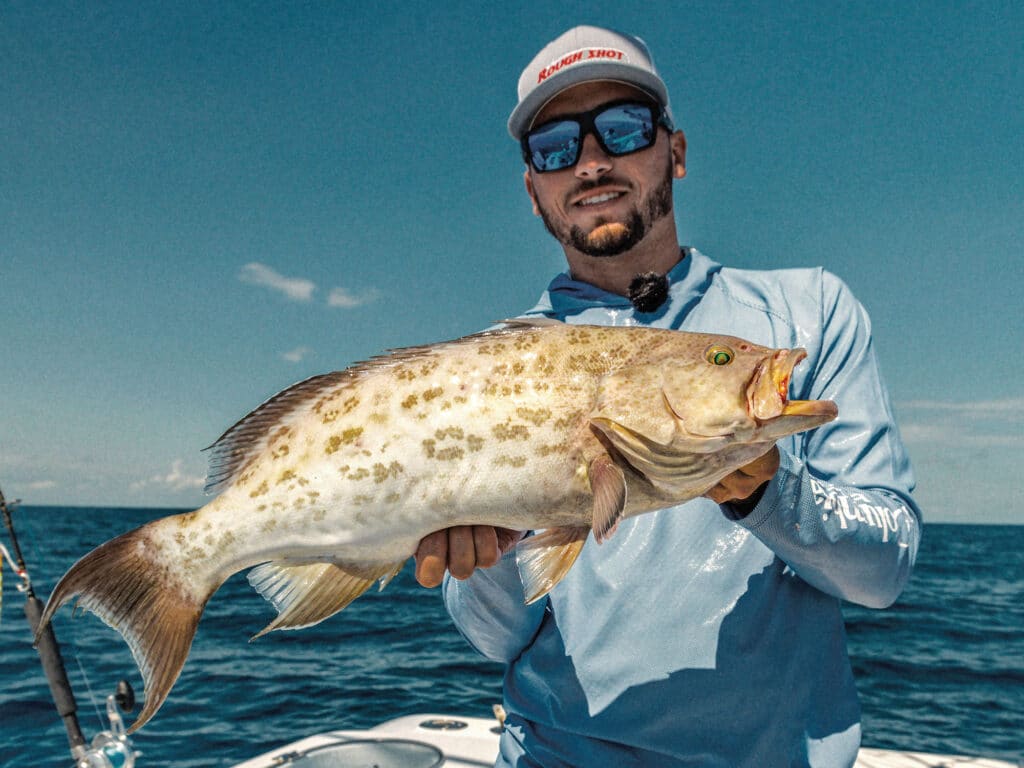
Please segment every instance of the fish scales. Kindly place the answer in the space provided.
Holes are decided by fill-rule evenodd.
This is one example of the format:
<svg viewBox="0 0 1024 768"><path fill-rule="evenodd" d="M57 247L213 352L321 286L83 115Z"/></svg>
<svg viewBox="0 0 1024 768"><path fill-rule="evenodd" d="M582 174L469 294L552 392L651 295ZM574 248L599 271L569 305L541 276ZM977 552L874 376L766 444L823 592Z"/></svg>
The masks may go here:
<svg viewBox="0 0 1024 768"><path fill-rule="evenodd" d="M733 470L765 452L777 438L834 419L836 406L828 401L788 402L786 392L792 367L804 356L802 350L772 350L730 337L654 329L569 325L543 321L511 321L509 327L439 344L397 351L343 371L312 378L275 396L231 428L212 448L211 486L222 492L200 510L159 520L108 542L76 563L54 590L43 620L73 595L124 635L142 669L148 694L134 729L155 713L179 673L204 604L230 574L255 566L249 581L279 612L265 631L307 627L344 608L375 580L386 581L414 551L425 534L455 525L481 524L543 532L519 543L518 556L528 600L546 594L569 569L591 530L599 543L612 535L620 519L694 498ZM162 636L171 629L188 640L170 648Z"/></svg>
<svg viewBox="0 0 1024 768"><path fill-rule="evenodd" d="M365 558L367 544L377 545L376 559L408 557L424 534L453 525L479 523L512 527L537 527L589 521L590 491L586 476L586 463L602 448L586 424L602 373L630 363L642 350L618 345L606 350L603 329L588 335L568 325L569 338L531 328L512 337L475 337L438 348L426 348L374 363L289 414L285 426L248 464L239 477L205 512L189 519L188 525L211 526L218 546L195 553L201 558L220 557L231 572L276 557L306 557L328 553L345 558ZM252 527L245 538L235 530L234 514L244 508ZM233 531L230 543L222 538L225 531Z"/></svg>

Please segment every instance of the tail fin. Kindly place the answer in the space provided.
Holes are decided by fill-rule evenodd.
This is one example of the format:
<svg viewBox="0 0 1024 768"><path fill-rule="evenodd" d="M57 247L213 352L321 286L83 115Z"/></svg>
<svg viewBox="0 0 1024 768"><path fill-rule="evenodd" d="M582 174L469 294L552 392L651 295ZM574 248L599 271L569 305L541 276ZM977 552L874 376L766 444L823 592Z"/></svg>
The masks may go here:
<svg viewBox="0 0 1024 768"><path fill-rule="evenodd" d="M78 604L95 614L121 634L129 646L142 675L145 691L145 705L128 732L133 732L146 723L159 709L179 675L189 652L198 623L206 603L223 580L211 585L184 584L181 571L175 568L151 533L158 521L124 534L100 546L76 562L55 587L41 618L39 631L48 624L55 612L75 595L79 596Z"/></svg>

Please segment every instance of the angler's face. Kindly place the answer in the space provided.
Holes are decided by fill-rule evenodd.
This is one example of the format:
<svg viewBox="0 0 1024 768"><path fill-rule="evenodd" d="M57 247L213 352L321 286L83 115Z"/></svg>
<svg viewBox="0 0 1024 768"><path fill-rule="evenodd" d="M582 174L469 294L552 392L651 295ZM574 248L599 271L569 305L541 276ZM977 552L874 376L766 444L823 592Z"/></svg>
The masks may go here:
<svg viewBox="0 0 1024 768"><path fill-rule="evenodd" d="M613 256L627 251L643 239L659 222L672 213L672 179L685 176L685 140L680 130L672 134L659 125L656 139L650 147L626 155L614 156L606 152L591 132L584 136L577 163L569 168L541 173L529 165L525 174L526 188L533 202L535 214L542 217L550 233L564 245L591 256ZM533 122L535 128L563 116L587 112L603 105L628 99L650 102L650 97L627 85L611 82L582 83L563 92L545 106Z"/></svg>

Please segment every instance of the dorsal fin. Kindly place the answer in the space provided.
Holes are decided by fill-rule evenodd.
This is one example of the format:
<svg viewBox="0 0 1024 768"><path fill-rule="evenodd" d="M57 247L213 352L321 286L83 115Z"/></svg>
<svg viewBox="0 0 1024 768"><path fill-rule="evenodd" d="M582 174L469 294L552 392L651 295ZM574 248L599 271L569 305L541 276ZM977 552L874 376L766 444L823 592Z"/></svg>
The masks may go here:
<svg viewBox="0 0 1024 768"><path fill-rule="evenodd" d="M539 328L566 325L563 321L550 317L538 315L539 316L523 316L503 319L499 322L510 328Z"/></svg>
<svg viewBox="0 0 1024 768"><path fill-rule="evenodd" d="M325 390L346 382L355 382L361 377L397 364L436 353L443 347L469 343L484 338L520 332L530 329L565 324L557 320L538 316L516 318L503 321L508 327L491 329L450 341L391 350L343 370L314 376L291 386L272 397L228 429L217 441L203 450L211 452L205 493L215 493L221 491L234 480L248 462L264 448L271 430L290 414Z"/></svg>
<svg viewBox="0 0 1024 768"><path fill-rule="evenodd" d="M215 443L202 450L211 451L207 481L205 488L205 493L217 493L233 480L250 459L264 447L270 430L302 404L317 396L321 392L337 385L353 376L352 370L346 370L317 375L300 382L276 394L233 425Z"/></svg>

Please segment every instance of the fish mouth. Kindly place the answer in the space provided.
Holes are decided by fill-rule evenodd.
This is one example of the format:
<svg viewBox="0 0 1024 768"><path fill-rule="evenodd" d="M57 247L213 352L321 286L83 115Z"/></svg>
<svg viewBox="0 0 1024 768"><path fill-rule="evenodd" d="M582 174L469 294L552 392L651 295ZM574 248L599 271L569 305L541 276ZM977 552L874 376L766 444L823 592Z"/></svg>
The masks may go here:
<svg viewBox="0 0 1024 768"><path fill-rule="evenodd" d="M748 413L760 423L783 417L809 418L822 423L834 419L838 414L838 407L834 402L827 400L789 400L788 392L793 369L808 356L803 348L777 350L760 363L747 387L746 394Z"/></svg>

